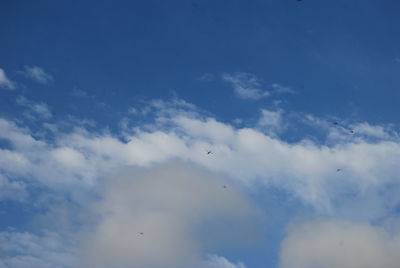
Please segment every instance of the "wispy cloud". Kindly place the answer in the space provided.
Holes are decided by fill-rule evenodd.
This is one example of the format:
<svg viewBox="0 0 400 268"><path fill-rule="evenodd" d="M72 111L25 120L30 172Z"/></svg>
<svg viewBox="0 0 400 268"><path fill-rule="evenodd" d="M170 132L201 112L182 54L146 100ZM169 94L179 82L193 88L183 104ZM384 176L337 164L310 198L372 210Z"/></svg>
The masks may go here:
<svg viewBox="0 0 400 268"><path fill-rule="evenodd" d="M16 100L17 104L24 107L28 109L28 111L24 114L30 118L34 118L38 116L44 119L48 119L52 117L52 114L47 104L40 102L42 103L36 103L29 100L22 96L19 96Z"/></svg>
<svg viewBox="0 0 400 268"><path fill-rule="evenodd" d="M71 94L74 98L75 97L81 98L86 97L88 96L87 92L81 89L75 87L72 91Z"/></svg>
<svg viewBox="0 0 400 268"><path fill-rule="evenodd" d="M246 268L246 267L243 263L239 262L240 263L235 264L231 262L225 258L220 256L214 255L209 255L204 267L200 267L203 268Z"/></svg>
<svg viewBox="0 0 400 268"><path fill-rule="evenodd" d="M6 75L5 71L1 68L0 69L0 87L11 90L15 89L15 85Z"/></svg>
<svg viewBox="0 0 400 268"><path fill-rule="evenodd" d="M52 76L46 72L41 68L37 66L25 66L23 71L19 72L22 74L28 78L29 78L37 82L44 84L48 84L48 83L53 81L54 80Z"/></svg>
<svg viewBox="0 0 400 268"><path fill-rule="evenodd" d="M272 89L277 93L283 94L284 93L294 93L294 90L289 87L285 86L282 85L277 83L273 83L271 86Z"/></svg>
<svg viewBox="0 0 400 268"><path fill-rule="evenodd" d="M259 119L258 124L262 129L266 129L267 130L269 134L272 134L282 131L284 127L283 118L283 111L281 110L273 111L265 109L261 109L261 115Z"/></svg>
<svg viewBox="0 0 400 268"><path fill-rule="evenodd" d="M214 80L215 78L216 77L212 74L210 73L206 73L201 76L196 79L203 82L209 82Z"/></svg>
<svg viewBox="0 0 400 268"><path fill-rule="evenodd" d="M227 82L228 82L232 85L235 92L238 97L243 99L247 99L258 100L265 97L269 96L269 92L261 90L261 81L254 75L249 73L239 72L231 74L227 73L222 74L222 79Z"/></svg>

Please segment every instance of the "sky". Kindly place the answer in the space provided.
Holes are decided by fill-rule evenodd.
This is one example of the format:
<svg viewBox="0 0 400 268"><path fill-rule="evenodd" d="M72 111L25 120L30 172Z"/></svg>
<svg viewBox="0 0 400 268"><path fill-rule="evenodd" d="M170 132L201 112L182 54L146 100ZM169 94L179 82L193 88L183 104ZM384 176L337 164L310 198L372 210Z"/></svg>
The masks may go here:
<svg viewBox="0 0 400 268"><path fill-rule="evenodd" d="M399 103L400 69L399 2L394 0L317 1L313 0L244 0L52 1L3 0L0 6L0 268L106 267L127 268L355 268L398 267L400 246L400 134Z"/></svg>

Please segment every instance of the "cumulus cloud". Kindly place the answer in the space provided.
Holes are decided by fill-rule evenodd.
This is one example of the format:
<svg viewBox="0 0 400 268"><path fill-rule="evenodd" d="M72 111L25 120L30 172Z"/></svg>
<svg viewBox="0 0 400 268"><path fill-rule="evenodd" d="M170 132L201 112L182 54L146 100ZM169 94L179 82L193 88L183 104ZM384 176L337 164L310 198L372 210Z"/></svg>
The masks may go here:
<svg viewBox="0 0 400 268"><path fill-rule="evenodd" d="M265 97L269 96L269 92L261 90L261 81L254 75L249 73L240 72L231 74L227 73L222 74L222 79L232 85L236 94L239 98L246 99L258 100Z"/></svg>
<svg viewBox="0 0 400 268"><path fill-rule="evenodd" d="M29 191L29 185L41 185L56 196L68 196L69 200L87 206L89 196L96 194L101 201L88 209L97 221L90 221L92 232L85 232L86 267L118 263L120 267L137 260L155 267L161 262L176 267L192 264L199 266L208 264L202 253L214 253L214 246L232 240L236 245L247 241L239 235L253 236L247 232L258 228L247 228L246 215L254 210L232 184L251 187L258 183L283 189L320 213L333 215L339 213L351 219L363 214L363 219L378 219L398 205L400 144L397 140L381 135L373 142L361 135L353 140L337 140L335 144L324 145L305 139L291 144L274 135L259 130L260 122L267 126L279 126L284 113L279 115L267 110L254 127L240 128L220 121L182 100L165 101L153 100L145 107L147 116L152 117L145 124L137 125L130 121L125 122L123 132L96 131L84 124L72 119L70 128L65 128L65 122L44 125L52 138L46 139L37 135L19 121L0 119L0 140L8 144L0 152L0 171L5 188L0 188L0 196L10 196L10 191ZM235 264L216 256L212 265L242 268L240 263ZM23 179L25 188L14 183L14 177ZM160 251L159 245L168 245L164 251ZM225 191L221 184L227 184L229 191ZM104 191L97 193L99 186L104 186ZM159 257L149 259L150 252ZM212 150L213 154L207 155L205 150ZM338 174L337 168L343 169Z"/></svg>
<svg viewBox="0 0 400 268"><path fill-rule="evenodd" d="M41 68L37 66L25 66L25 69L22 71L21 72L24 76L42 84L46 84L53 81L54 80L52 76L46 72Z"/></svg>
<svg viewBox="0 0 400 268"><path fill-rule="evenodd" d="M174 159L194 162L212 171L220 172L250 186L255 180L285 189L304 202L322 211L331 211L338 197L347 197L349 192L360 192L356 197L363 198L371 194L376 194L385 187L396 182L400 173L400 168L397 162L400 156L400 144L392 140L383 140L371 142L362 138L336 143L330 146L317 144L308 139L295 143L288 143L275 136L268 135L254 128L237 128L207 115L198 114L191 105L184 102L178 102L174 104L157 101L151 104L151 110L157 111L153 122L139 127L126 122L122 140L118 135L90 131L83 126L74 128L71 132L52 133L56 136L51 143L32 136L29 130L18 127L15 123L2 119L0 123L4 126L1 131L2 138L9 141L14 147L0 157L0 169L24 176L28 176L51 185L64 184L80 184L88 186L96 183L101 176L127 166L146 166ZM381 199L383 207L391 201L389 196ZM272 114L272 119L267 123L276 126L276 114ZM50 164L43 166L36 166L37 161ZM206 149L215 152L210 156L205 154ZM343 169L341 173L336 172L337 168Z"/></svg>
<svg viewBox="0 0 400 268"><path fill-rule="evenodd" d="M373 226L369 224L345 221L331 220L323 220L319 221L313 221L300 224L296 224L291 227L287 238L283 242L281 256L281 268L308 268L312 267L335 268L374 268L378 267L395 268L399 266L400 260L400 236L392 234L382 228Z"/></svg>
<svg viewBox="0 0 400 268"><path fill-rule="evenodd" d="M86 250L87 256L85 267L124 267L169 268L192 267L205 268L202 257L202 252L215 248L219 245L228 243L244 245L249 245L253 240L257 240L257 226L260 222L261 218L259 213L248 200L230 184L214 174L188 163L174 162L154 168L142 170L128 170L123 172L105 188L104 198L95 208L101 216L98 226L89 237ZM212 258L207 267L233 267L226 259ZM228 189L222 186L229 185Z"/></svg>
<svg viewBox="0 0 400 268"><path fill-rule="evenodd" d="M0 87L11 90L15 89L15 84L10 80L9 79L6 75L5 71L1 68L0 69Z"/></svg>

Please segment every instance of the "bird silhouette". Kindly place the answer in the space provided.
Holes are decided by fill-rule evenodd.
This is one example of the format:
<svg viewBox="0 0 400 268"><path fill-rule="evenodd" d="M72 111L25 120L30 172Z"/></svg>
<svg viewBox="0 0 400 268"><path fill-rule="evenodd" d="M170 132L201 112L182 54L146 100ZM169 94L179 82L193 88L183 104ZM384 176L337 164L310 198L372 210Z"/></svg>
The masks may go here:
<svg viewBox="0 0 400 268"><path fill-rule="evenodd" d="M336 121L335 120L332 124L337 127L339 127L346 131L350 134L355 134L355 130L352 129L348 127L343 125L340 123Z"/></svg>

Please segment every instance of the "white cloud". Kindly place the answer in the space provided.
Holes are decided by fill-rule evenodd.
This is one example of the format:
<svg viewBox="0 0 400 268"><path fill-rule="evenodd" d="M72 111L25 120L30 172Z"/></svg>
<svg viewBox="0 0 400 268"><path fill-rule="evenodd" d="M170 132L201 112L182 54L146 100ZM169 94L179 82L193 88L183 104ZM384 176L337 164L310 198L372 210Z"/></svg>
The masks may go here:
<svg viewBox="0 0 400 268"><path fill-rule="evenodd" d="M46 84L53 81L54 80L52 76L44 71L43 69L37 66L25 66L25 70L20 72L23 74L23 75L40 83L45 84Z"/></svg>
<svg viewBox="0 0 400 268"><path fill-rule="evenodd" d="M32 119L34 119L38 116L44 119L48 119L52 117L52 114L47 104L43 103L35 103L29 100L22 96L19 96L16 101L17 104L24 107L28 109L28 111L24 114L27 116Z"/></svg>
<svg viewBox="0 0 400 268"><path fill-rule="evenodd" d="M210 170L227 174L232 178L249 185L258 180L266 184L271 184L285 189L304 202L309 204L322 211L332 211L334 201L350 192L361 191L358 197L363 198L370 194L375 195L385 186L397 181L400 170L398 163L400 156L400 144L393 140L382 140L371 143L361 138L337 143L330 146L314 144L310 139L291 144L283 141L276 136L267 135L254 128L238 128L218 121L211 117L198 114L190 104L177 102L174 104L158 101L152 104L151 111L156 111L154 123L143 126L131 126L127 121L123 131L124 140L108 133L90 132L83 126L77 127L71 132L55 132L54 142L50 143L31 136L29 130L20 128L5 119L0 121L3 127L0 132L1 137L13 144L14 149L0 156L0 170L33 178L47 185L84 185L88 187L95 184L102 177L127 166L148 166L174 159L194 162ZM265 123L279 126L275 113ZM390 200L381 197L381 206L385 207ZM206 150L213 150L213 155L206 155ZM36 165L37 162L44 162L48 165ZM343 169L340 173L336 172L337 168Z"/></svg>
<svg viewBox="0 0 400 268"><path fill-rule="evenodd" d="M382 136L373 142L363 138L341 141L330 146L316 144L309 140L292 143L285 142L276 135L268 135L258 130L258 124L252 128L238 128L226 123L220 122L211 116L201 112L194 106L181 100L166 101L158 100L148 103L148 114L155 117L144 126L125 122L123 132L112 134L108 131L93 131L76 121L70 123L75 127L65 132L62 124L46 125L53 137L50 141L35 136L31 130L7 119L0 119L0 139L10 144L9 149L0 149L0 172L7 187L0 189L0 196L9 196L10 189L15 190L13 178L23 178L27 188L31 183L44 186L60 197L65 193L74 201L80 202L103 186L105 190L97 196L104 201L93 207L84 204L87 209L97 213L99 223L91 225L92 234L86 245L88 263L94 266L118 261L130 263L135 258L157 267L158 262L169 263L175 268L188 263L204 264L203 253L199 248L234 240L236 245L246 242L245 237L252 237L247 232L257 228L241 228L247 225L245 213L252 210L231 184L241 183L252 188L255 182L274 186L287 191L319 212L332 215L348 206L347 214L349 218L364 214L363 218L374 219L379 218L400 202L396 189L400 172L400 143L392 139L387 140ZM265 109L267 115L264 119L267 126L279 126L283 118L283 112L279 115ZM222 216L240 225L232 225L222 232L218 221ZM242 268L241 264L230 263L219 256L214 263ZM229 186L227 195L221 195L221 183ZM183 163L172 168L164 164L172 161ZM196 235L203 231L202 226L209 226L207 235ZM168 245L167 250L162 252L154 245ZM149 252L157 253L158 258L148 260ZM214 152L210 155L205 154L208 149ZM204 219L217 219L209 223ZM107 247L111 241L115 248ZM191 168L193 164L203 167ZM180 258L182 253L189 258ZM143 237L137 234L143 230ZM392 191L384 191L389 186ZM335 172L339 166L341 172Z"/></svg>
<svg viewBox="0 0 400 268"><path fill-rule="evenodd" d="M283 242L281 256L281 268L308 268L312 267L337 268L375 268L380 267L391 268L395 268L399 267L400 259L398 252L400 252L400 236L391 234L381 228L372 226L368 224L344 221L326 220L321 221L315 221L293 225L290 230L288 236Z"/></svg>
<svg viewBox="0 0 400 268"><path fill-rule="evenodd" d="M239 72L238 73L230 74L226 73L222 74L222 79L225 81L230 83L233 87L237 96L243 99L249 99L258 100L265 97L269 96L269 92L261 90L261 81L254 75L249 73Z"/></svg>
<svg viewBox="0 0 400 268"><path fill-rule="evenodd" d="M62 147L54 150L52 151L54 159L67 168L74 169L81 169L85 164L85 157L78 151L74 149L66 147Z"/></svg>
<svg viewBox="0 0 400 268"><path fill-rule="evenodd" d="M140 170L134 169L125 170L119 177L114 177L105 190L104 198L96 207L101 217L100 221L94 231L89 237L85 252L87 257L85 267L125 267L168 268L203 267L202 252L221 244L229 243L234 244L249 244L258 237L257 225L261 219L258 211L230 184L217 176L191 164L180 162L174 162L157 168ZM227 260L212 258L213 266L206 267L229 268ZM229 185L228 189L222 186Z"/></svg>
<svg viewBox="0 0 400 268"><path fill-rule="evenodd" d="M357 134L367 136L373 138L384 139L388 140L393 139L398 139L399 137L396 132L387 127L376 125L372 125L366 122L362 122L364 123L358 123L351 126L351 129L355 129L354 130Z"/></svg>
<svg viewBox="0 0 400 268"><path fill-rule="evenodd" d="M0 87L12 90L15 89L15 85L11 80L10 81L6 75L5 71L1 68L0 69Z"/></svg>

